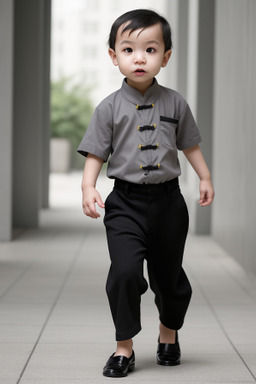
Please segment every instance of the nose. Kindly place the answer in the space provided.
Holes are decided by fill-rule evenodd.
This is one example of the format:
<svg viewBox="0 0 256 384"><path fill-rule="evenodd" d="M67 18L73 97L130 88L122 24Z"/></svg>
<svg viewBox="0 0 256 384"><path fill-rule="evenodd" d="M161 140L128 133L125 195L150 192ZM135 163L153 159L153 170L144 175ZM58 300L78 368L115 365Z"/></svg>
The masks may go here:
<svg viewBox="0 0 256 384"><path fill-rule="evenodd" d="M143 53L137 53L134 59L134 63L137 64L144 64L146 62L145 55L144 57Z"/></svg>

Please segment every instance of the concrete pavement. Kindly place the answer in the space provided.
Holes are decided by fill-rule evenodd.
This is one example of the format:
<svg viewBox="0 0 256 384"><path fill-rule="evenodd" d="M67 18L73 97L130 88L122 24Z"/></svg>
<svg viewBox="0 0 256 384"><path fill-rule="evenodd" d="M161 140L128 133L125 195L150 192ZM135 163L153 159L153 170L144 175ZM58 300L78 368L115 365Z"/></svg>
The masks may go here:
<svg viewBox="0 0 256 384"><path fill-rule="evenodd" d="M151 290L147 291L142 298L142 330L134 339L134 348L136 356L136 370L125 379L110 379L102 376L102 367L115 347L114 330L105 292L105 284L109 261L102 219L94 220L84 217L80 207L81 195L80 191L81 173L75 173L68 175L51 175L51 209L41 212L41 228L18 232L15 240L10 243L0 243L0 384L71 384L94 383L177 383L181 384L206 383L241 383L256 382L256 279L248 274L222 249L209 237L198 237L189 235L184 258L184 266L193 287L193 296L184 327L179 333L182 353L182 365L174 367L159 367L155 362L158 332L158 317ZM112 182L99 178L99 187L104 199L111 188Z"/></svg>

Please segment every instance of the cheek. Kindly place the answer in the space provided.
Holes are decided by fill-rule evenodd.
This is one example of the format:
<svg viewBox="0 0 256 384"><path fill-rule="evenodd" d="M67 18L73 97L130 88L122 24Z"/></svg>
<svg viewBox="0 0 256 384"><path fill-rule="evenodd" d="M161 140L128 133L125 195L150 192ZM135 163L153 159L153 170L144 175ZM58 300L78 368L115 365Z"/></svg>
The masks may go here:
<svg viewBox="0 0 256 384"><path fill-rule="evenodd" d="M158 58L155 58L151 60L151 64L152 68L156 69L161 68L162 62L163 61Z"/></svg>
<svg viewBox="0 0 256 384"><path fill-rule="evenodd" d="M125 69L129 68L130 64L128 60L120 60L119 63L119 67Z"/></svg>
<svg viewBox="0 0 256 384"><path fill-rule="evenodd" d="M121 72L125 77L129 68L129 64L128 66L127 63L122 61L119 61L118 67L120 72Z"/></svg>

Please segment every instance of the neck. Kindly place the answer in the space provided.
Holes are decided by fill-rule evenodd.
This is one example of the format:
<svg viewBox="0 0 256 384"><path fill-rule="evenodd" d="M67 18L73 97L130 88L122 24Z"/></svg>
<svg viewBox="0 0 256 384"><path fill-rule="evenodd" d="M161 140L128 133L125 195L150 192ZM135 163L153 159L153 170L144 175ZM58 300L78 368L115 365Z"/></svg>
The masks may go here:
<svg viewBox="0 0 256 384"><path fill-rule="evenodd" d="M131 80L127 78L126 80L128 85L137 90L138 90L143 96L146 91L153 83L154 79L151 79L144 83L138 83Z"/></svg>

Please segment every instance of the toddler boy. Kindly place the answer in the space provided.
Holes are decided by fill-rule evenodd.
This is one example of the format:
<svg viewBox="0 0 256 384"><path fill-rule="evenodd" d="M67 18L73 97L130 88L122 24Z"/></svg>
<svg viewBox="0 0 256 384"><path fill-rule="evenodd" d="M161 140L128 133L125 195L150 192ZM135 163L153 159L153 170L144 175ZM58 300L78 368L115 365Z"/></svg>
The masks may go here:
<svg viewBox="0 0 256 384"><path fill-rule="evenodd" d="M135 368L135 357L132 338L141 330L140 313L141 295L148 289L148 284L143 275L143 263L146 258L150 287L154 292L160 320L157 352L157 363L161 365L176 365L180 363L180 349L177 331L182 327L192 292L191 286L182 266L183 253L188 229L188 215L187 208L179 187L178 178L181 172L176 150L182 150L200 178L200 206L211 205L214 195L210 174L199 146L201 139L198 129L186 100L179 94L171 89L160 86L155 78L161 68L166 66L172 54L172 40L170 26L164 18L151 10L139 9L126 13L118 18L112 26L109 38L109 54L113 63L125 77L121 88L103 100L96 109L89 126L77 151L87 157L85 165L82 184L84 213L93 218L99 218L95 203L105 209L104 222L106 229L111 264L107 280L106 289L116 331L117 349L109 358L103 370L104 375L110 377L124 377ZM107 176L115 179L114 187L104 204L99 193L95 188L97 179L102 166L108 160Z"/></svg>

